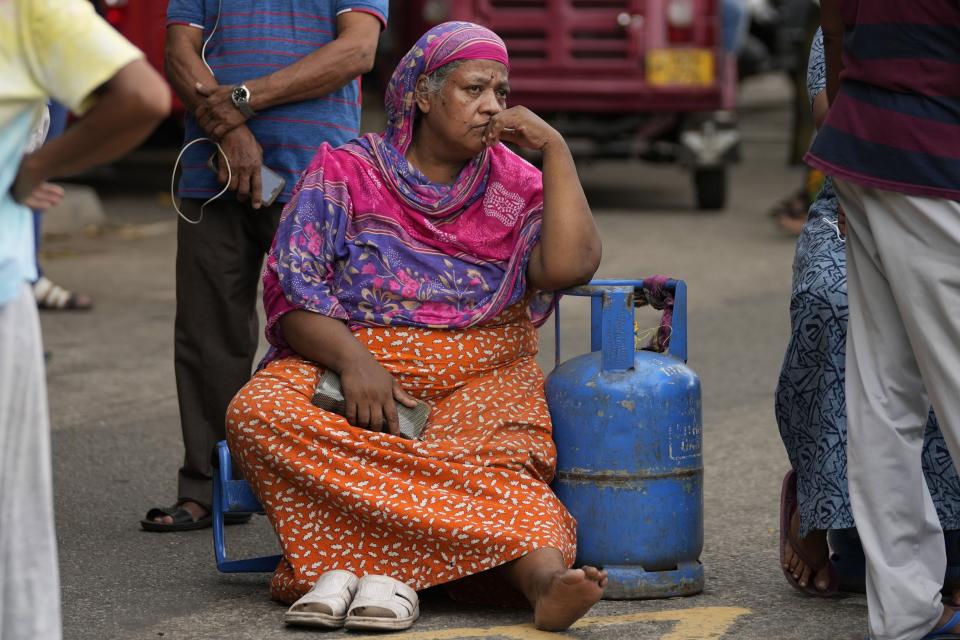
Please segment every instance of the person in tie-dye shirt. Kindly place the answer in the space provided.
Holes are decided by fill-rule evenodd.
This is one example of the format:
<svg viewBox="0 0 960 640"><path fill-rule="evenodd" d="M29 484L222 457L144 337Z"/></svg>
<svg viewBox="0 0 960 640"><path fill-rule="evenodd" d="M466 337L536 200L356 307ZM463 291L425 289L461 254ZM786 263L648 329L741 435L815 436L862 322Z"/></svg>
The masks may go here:
<svg viewBox="0 0 960 640"><path fill-rule="evenodd" d="M45 208L58 198L58 189L45 183L48 178L77 172L123 154L144 139L169 110L170 94L159 75L142 60L142 54L99 18L87 0L1 0L0 5L0 638L7 640L54 640L60 637L60 597L53 523L49 423L37 308L30 282L36 279L32 214L29 207ZM27 153L32 132L43 117L49 96L56 99L82 118L63 136L33 153Z"/></svg>

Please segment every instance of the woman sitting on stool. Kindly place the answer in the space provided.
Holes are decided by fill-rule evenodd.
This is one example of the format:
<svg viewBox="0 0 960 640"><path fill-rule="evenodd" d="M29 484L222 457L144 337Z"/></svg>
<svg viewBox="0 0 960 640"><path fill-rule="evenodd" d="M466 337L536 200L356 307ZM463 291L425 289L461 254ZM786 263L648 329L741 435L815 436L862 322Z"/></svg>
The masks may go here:
<svg viewBox="0 0 960 640"><path fill-rule="evenodd" d="M507 107L509 58L501 38L479 25L461 22L440 24L424 35L399 64L386 91L387 129L336 148L321 147L285 210L265 272L264 295L271 349L261 369L234 399L227 413L228 444L278 534L284 554L272 580L273 598L293 605L285 616L288 623L381 630L409 628L420 614L416 590L456 581L454 595L492 600L521 596L532 606L538 629L565 630L601 598L607 574L593 567L571 568L575 555L575 522L548 487L556 466L542 372L536 363L537 331L554 307L556 291L587 282L600 264L601 244L569 150L560 134L523 106ZM339 374L345 398L344 416L311 405L315 386L326 369ZM419 400L431 404L430 418L420 440L399 437L396 403L414 407ZM501 144L501 140L543 152L543 173Z"/></svg>

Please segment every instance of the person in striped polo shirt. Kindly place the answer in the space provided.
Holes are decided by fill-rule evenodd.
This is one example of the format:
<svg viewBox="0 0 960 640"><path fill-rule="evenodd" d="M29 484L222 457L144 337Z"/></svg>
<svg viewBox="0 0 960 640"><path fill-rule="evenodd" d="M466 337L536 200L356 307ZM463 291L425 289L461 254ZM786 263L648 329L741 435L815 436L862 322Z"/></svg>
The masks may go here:
<svg viewBox="0 0 960 640"><path fill-rule="evenodd" d="M270 247L283 205L316 151L324 141L336 147L360 134L360 75L372 68L379 35L387 20L388 0L169 0L166 63L167 78L188 110L179 194L183 214L178 221L176 277L175 369L185 454L179 473L177 501L171 507L150 509L140 526L150 531L180 531L211 526L210 507L212 486L210 456L216 442L223 439L226 406L250 376L258 340L256 296L263 258ZM278 174L286 184L274 203L262 206L267 193L261 194L261 164ZM204 138L217 141L229 162L230 180L225 194L203 206L226 186L227 167L213 142L189 143Z"/></svg>
<svg viewBox="0 0 960 640"><path fill-rule="evenodd" d="M923 638L960 638L960 612L940 600L946 561L942 530L922 473L921 452L928 405L933 404L953 460L960 456L960 28L960 3L953 0L824 0L821 4L831 109L806 159L811 165L833 176L845 215L849 311L846 378L849 483L853 513L867 560L867 591L871 640L913 640Z"/></svg>

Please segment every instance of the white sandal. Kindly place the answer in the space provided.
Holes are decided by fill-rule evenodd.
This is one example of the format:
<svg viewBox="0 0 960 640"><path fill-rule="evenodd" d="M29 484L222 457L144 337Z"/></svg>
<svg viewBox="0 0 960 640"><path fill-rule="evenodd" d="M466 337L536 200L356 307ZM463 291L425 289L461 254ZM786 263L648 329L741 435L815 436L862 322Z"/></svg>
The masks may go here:
<svg viewBox="0 0 960 640"><path fill-rule="evenodd" d="M344 625L348 607L353 599L360 581L353 573L343 570L332 570L322 574L310 591L295 602L284 615L285 624L329 628L339 628Z"/></svg>
<svg viewBox="0 0 960 640"><path fill-rule="evenodd" d="M345 628L354 629L387 631L404 630L410 628L419 616L419 601L416 592L404 583L385 575L368 575L360 579L358 589L346 617Z"/></svg>
<svg viewBox="0 0 960 640"><path fill-rule="evenodd" d="M42 276L32 285L38 308L42 310L56 310L65 311L78 310L83 311L91 309L93 305L92 299L88 295L70 291Z"/></svg>

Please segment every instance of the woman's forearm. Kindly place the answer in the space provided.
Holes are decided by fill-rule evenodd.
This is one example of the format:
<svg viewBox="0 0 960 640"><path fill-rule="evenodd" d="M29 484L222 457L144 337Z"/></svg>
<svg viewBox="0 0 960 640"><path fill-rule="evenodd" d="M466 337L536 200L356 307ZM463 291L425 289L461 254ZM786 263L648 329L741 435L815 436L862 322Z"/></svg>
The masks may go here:
<svg viewBox="0 0 960 640"><path fill-rule="evenodd" d="M279 321L287 343L300 355L340 374L354 364L366 358L373 358L366 347L357 340L344 322L318 313L302 310L295 310L284 315Z"/></svg>
<svg viewBox="0 0 960 640"><path fill-rule="evenodd" d="M573 158L563 138L558 134L543 147L543 177L544 207L540 241L533 251L528 268L528 278L532 286L543 290L554 291L585 283L590 280L600 264L602 247L600 237L578 176Z"/></svg>
<svg viewBox="0 0 960 640"><path fill-rule="evenodd" d="M404 390L390 372L380 364L366 346L356 339L344 322L310 311L294 310L279 319L287 343L300 355L340 375L344 399L342 416L353 426L400 435L400 428L396 406L397 401L410 408L416 406L418 401Z"/></svg>

